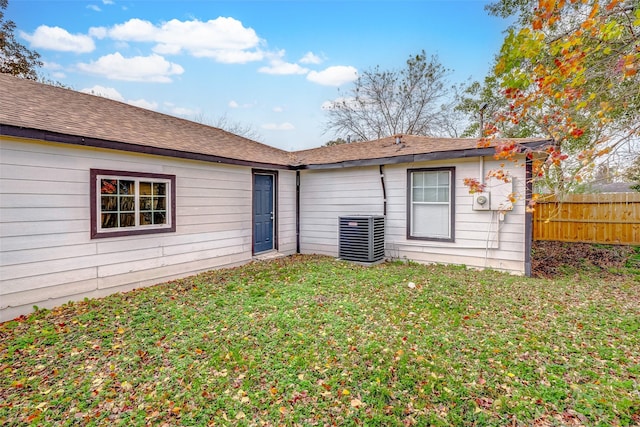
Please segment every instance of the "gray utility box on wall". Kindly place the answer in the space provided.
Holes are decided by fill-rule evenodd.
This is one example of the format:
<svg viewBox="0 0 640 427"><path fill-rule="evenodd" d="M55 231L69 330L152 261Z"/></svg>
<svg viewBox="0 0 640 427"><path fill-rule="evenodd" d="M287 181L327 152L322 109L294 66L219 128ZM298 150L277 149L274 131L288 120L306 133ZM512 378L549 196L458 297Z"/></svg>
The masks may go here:
<svg viewBox="0 0 640 427"><path fill-rule="evenodd" d="M355 215L339 217L339 258L345 260L369 263L378 261L384 259L384 216L374 216Z"/></svg>

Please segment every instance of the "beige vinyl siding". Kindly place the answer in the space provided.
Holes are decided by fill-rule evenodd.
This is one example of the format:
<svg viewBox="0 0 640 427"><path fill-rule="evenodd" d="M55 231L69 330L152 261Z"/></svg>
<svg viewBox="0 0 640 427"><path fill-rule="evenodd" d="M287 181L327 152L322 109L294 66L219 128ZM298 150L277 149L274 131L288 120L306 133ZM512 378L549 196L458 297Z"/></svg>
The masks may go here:
<svg viewBox="0 0 640 427"><path fill-rule="evenodd" d="M338 256L338 217L346 215L381 215L383 211L383 197L382 188L378 166L371 167L319 170L309 170L301 171L300 233L301 247L301 253L314 253L334 256Z"/></svg>
<svg viewBox="0 0 640 427"><path fill-rule="evenodd" d="M296 181L296 173L293 171L280 171L278 174L278 204L277 209L278 251L284 254L289 255L296 253Z"/></svg>
<svg viewBox="0 0 640 427"><path fill-rule="evenodd" d="M389 257L412 260L424 263L436 263L457 264L477 268L490 268L520 274L524 274L525 226L525 208L524 204L525 180L525 167L510 167L510 173L514 177L513 186L519 197L514 209L506 214L503 221L499 221L497 212L472 210L473 199L463 181L465 177L480 178L480 158L471 158L451 161L427 162L385 166L385 180L387 184L388 208L386 222L386 252ZM444 167L455 166L455 242L426 241L407 239L406 235L407 207L407 169L418 168ZM484 158L484 172L501 167L499 163L490 158Z"/></svg>
<svg viewBox="0 0 640 427"><path fill-rule="evenodd" d="M498 222L498 213L488 211L472 211L473 198L462 182L465 177L480 178L480 158L471 158L452 161L409 163L383 166L387 199L387 213L385 221L385 245L387 257L429 263L461 264L477 268L491 268L520 274L524 273L525 228L524 190L524 167L515 167L511 172L514 177L514 189L518 189L520 198L513 211L507 213L503 221ZM383 197L378 166L306 171L301 172L301 252L338 256L338 216L354 214L379 215L383 213ZM438 167L455 167L455 242L407 239L407 170L417 168L433 168ZM485 158L484 171L499 168L499 164L490 158Z"/></svg>
<svg viewBox="0 0 640 427"><path fill-rule="evenodd" d="M73 300L100 296L150 285L211 269L241 264L252 259L252 175L249 167L216 164L66 145L2 138L0 144L0 320L6 320L31 311L33 306L51 307ZM176 232L90 240L89 173L91 168L176 175ZM290 251L292 230L295 251L295 194L294 199L280 197L280 210L286 215L278 220ZM295 173L280 172L281 186L290 186L295 180Z"/></svg>

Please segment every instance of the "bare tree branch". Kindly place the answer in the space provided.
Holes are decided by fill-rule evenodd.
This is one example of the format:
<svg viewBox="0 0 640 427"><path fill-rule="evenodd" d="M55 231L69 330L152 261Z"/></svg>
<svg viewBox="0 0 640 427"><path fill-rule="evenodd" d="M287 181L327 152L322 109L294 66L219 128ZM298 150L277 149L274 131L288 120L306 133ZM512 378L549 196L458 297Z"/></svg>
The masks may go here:
<svg viewBox="0 0 640 427"><path fill-rule="evenodd" d="M337 136L353 135L358 140L371 140L397 134L408 134L438 136L443 133L441 115L451 112L452 106L448 98L451 94L446 79L450 71L441 64L436 56L429 57L423 52L409 58L404 69L397 71L382 71L377 67L363 72L356 81L352 90L325 108L328 118L324 132L332 131ZM451 128L450 123L445 128Z"/></svg>

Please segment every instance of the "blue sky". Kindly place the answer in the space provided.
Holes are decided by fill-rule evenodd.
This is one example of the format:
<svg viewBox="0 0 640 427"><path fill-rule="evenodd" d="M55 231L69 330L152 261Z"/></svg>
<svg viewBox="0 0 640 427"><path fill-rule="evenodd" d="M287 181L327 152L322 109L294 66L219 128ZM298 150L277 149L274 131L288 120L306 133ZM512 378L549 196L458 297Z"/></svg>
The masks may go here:
<svg viewBox="0 0 640 427"><path fill-rule="evenodd" d="M481 0L353 0L349 1L265 0L201 1L153 0L10 0L4 17L17 23L16 36L24 44L40 53L45 66L42 73L77 90L88 91L165 113L203 122L214 123L224 116L228 122L250 125L260 136L259 141L286 150L298 150L319 146L336 137L333 133L324 133L326 118L321 106L347 93L358 73L378 66L383 70L401 69L409 57L422 51L437 55L444 66L452 70L450 83L483 79L501 45L508 22L488 15Z"/></svg>

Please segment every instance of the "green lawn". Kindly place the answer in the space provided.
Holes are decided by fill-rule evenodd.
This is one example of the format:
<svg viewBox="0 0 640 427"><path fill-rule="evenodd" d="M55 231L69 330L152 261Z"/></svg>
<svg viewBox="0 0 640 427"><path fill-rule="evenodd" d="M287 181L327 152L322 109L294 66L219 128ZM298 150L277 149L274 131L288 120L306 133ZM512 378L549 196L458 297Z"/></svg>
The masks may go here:
<svg viewBox="0 0 640 427"><path fill-rule="evenodd" d="M514 425L518 426L640 425L640 283L638 276L570 277L555 280L523 278L490 271L468 271L463 268L396 263L365 267L320 256L297 256L212 272L124 294L67 305L0 325L0 425L189 425L339 425Z"/></svg>

